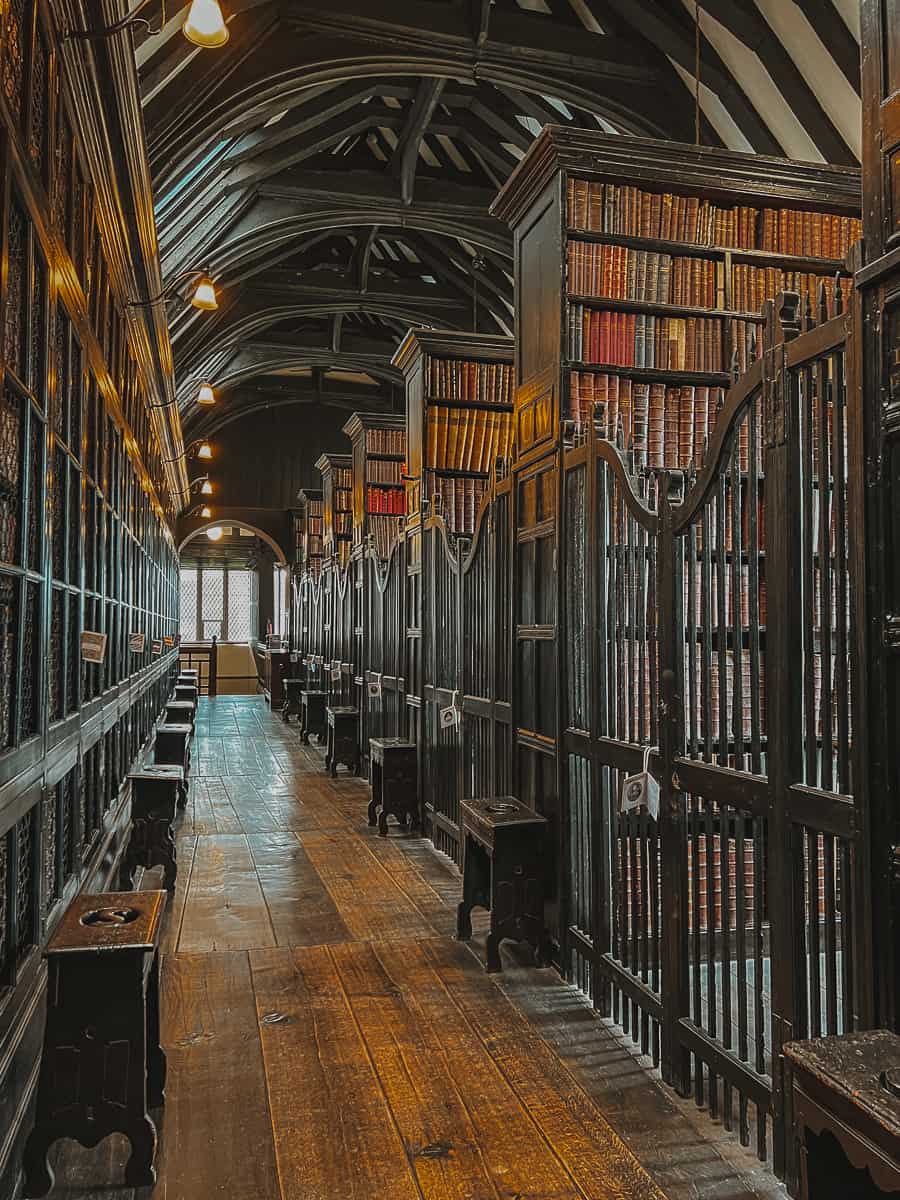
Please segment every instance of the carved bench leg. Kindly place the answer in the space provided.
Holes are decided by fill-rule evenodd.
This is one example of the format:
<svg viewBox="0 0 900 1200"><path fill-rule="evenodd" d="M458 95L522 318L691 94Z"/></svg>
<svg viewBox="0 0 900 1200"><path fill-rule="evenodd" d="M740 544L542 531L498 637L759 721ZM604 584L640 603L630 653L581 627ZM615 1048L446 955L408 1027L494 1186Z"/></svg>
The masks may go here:
<svg viewBox="0 0 900 1200"><path fill-rule="evenodd" d="M151 1108L160 1107L164 1102L164 1092L167 1074L167 1060L161 1045L160 1030L159 956L157 952L150 973L147 994L147 1105Z"/></svg>
<svg viewBox="0 0 900 1200"><path fill-rule="evenodd" d="M56 1132L38 1124L32 1130L27 1140L23 1158L24 1177L23 1196L27 1198L37 1198L45 1196L52 1189L54 1182L54 1175L47 1160L48 1152L56 1138Z"/></svg>
<svg viewBox="0 0 900 1200"><path fill-rule="evenodd" d="M125 1184L130 1187L154 1186L156 1180L156 1171L153 1164L157 1139L156 1127L149 1115L143 1115L127 1132L132 1148L132 1152L125 1169Z"/></svg>
<svg viewBox="0 0 900 1200"><path fill-rule="evenodd" d="M367 816L367 825L374 828L377 824L377 812L379 805L378 798L374 794L368 805Z"/></svg>
<svg viewBox="0 0 900 1200"><path fill-rule="evenodd" d="M464 900L459 903L457 910L457 939L463 941L468 941L472 938L471 906Z"/></svg>
<svg viewBox="0 0 900 1200"><path fill-rule="evenodd" d="M502 965L499 952L499 946L501 939L501 935L492 931L489 935L486 941L486 973L496 973L502 971Z"/></svg>

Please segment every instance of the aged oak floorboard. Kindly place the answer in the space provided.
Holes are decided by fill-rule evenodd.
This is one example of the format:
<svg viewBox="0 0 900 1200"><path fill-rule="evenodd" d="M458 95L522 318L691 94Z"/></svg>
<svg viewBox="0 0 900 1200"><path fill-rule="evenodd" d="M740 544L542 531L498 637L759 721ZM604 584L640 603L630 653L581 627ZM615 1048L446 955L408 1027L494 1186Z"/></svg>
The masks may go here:
<svg viewBox="0 0 900 1200"><path fill-rule="evenodd" d="M624 1078L580 1069L577 1055L566 1053L567 1007L576 1031L585 1017L584 1001L552 972L535 970L514 947L504 947L505 975L485 976L477 938L471 950L451 939L460 880L454 866L420 839L394 831L380 839L365 825L367 792L362 780L324 778L320 749L301 747L295 727L287 727L256 698L201 701L194 761L205 769L192 777L189 802L178 831L178 879L168 910L163 947L163 1038L170 1061L166 1108L160 1119L157 1186L136 1192L119 1187L129 1145L111 1138L95 1154L62 1142L55 1152L60 1200L475 1200L663 1200L638 1158L653 1162L670 1200L751 1200L775 1192L752 1188L718 1148L707 1121L700 1134L639 1066ZM641 1103L618 1097L622 1086L650 1099L648 1120L635 1119ZM639 1128L631 1152L606 1118L608 1109L617 1124ZM551 1024L558 1052L541 1035ZM157 873L147 872L144 886L158 886ZM599 1097L603 1111L590 1099L584 1081Z"/></svg>

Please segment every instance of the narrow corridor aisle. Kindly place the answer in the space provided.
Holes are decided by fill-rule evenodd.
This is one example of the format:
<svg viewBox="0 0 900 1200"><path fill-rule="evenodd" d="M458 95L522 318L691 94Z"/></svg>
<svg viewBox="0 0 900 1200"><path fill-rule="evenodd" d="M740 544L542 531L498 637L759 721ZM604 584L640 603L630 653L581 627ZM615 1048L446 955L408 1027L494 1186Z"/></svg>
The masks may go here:
<svg viewBox="0 0 900 1200"><path fill-rule="evenodd" d="M127 1146L115 1137L94 1153L65 1144L57 1154L59 1184L53 1196L113 1200L345 1200L648 1200L777 1195L781 1190L735 1142L667 1093L552 970L537 970L505 946L503 976L485 976L477 939L471 950L452 939L459 875L427 842L393 831L386 841L365 826L367 787L353 777L326 778L319 749L309 747L256 697L200 701L189 803L179 831L177 892L168 909L163 962L163 1023L170 1075L158 1157L158 1183L152 1193L98 1186L102 1180L119 1180Z"/></svg>

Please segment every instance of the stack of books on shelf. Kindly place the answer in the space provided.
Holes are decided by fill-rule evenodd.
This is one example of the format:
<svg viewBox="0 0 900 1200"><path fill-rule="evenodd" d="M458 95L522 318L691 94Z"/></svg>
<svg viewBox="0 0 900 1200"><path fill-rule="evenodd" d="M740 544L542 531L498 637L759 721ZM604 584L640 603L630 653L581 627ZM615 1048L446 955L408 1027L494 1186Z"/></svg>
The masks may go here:
<svg viewBox="0 0 900 1200"><path fill-rule="evenodd" d="M366 430L365 450L368 455L372 454L394 456L402 460L405 453L405 443L406 435L404 429L387 429L371 428Z"/></svg>
<svg viewBox="0 0 900 1200"><path fill-rule="evenodd" d="M473 533L477 513L490 471L497 459L509 459L512 451L513 423L512 419L513 369L512 364L430 358L427 379L429 403L426 438L427 495L437 500L435 507L443 516L449 532L460 535Z"/></svg>
<svg viewBox="0 0 900 1200"><path fill-rule="evenodd" d="M819 318L834 313L837 289L846 308L851 282L842 265L851 245L861 236L860 221L847 215L784 208L723 205L698 196L646 191L638 186L571 179L567 182L566 288L568 300L565 346L569 369L568 405L562 415L578 431L592 422L599 435L613 438L620 430L639 461L650 466L698 466L732 375L746 371L761 352L761 303L784 290L798 291Z"/></svg>
<svg viewBox="0 0 900 1200"><path fill-rule="evenodd" d="M484 363L476 361L443 359L433 357L428 360L426 385L429 396L434 399L492 404L512 404L514 380L512 365L501 363Z"/></svg>

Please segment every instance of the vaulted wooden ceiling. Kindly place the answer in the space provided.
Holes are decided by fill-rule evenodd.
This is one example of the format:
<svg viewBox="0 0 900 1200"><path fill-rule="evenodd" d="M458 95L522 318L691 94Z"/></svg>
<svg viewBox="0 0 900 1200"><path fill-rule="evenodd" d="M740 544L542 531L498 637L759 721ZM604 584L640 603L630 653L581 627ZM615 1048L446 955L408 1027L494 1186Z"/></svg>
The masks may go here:
<svg viewBox="0 0 900 1200"><path fill-rule="evenodd" d="M135 38L165 278L190 268L209 268L220 286L220 310L212 315L185 308L173 314L171 329L177 390L188 435L210 431L252 407L258 388L266 401L375 407L399 402L390 356L410 323L508 332L512 323L511 238L487 212L490 201L544 122L694 141L696 101L704 144L841 163L855 162L860 148L858 0L700 0L591 0L222 0L231 35L225 48L199 51L180 35L187 0L159 0L154 34ZM199 381L210 381L222 392L222 407L209 414L193 405Z"/></svg>

